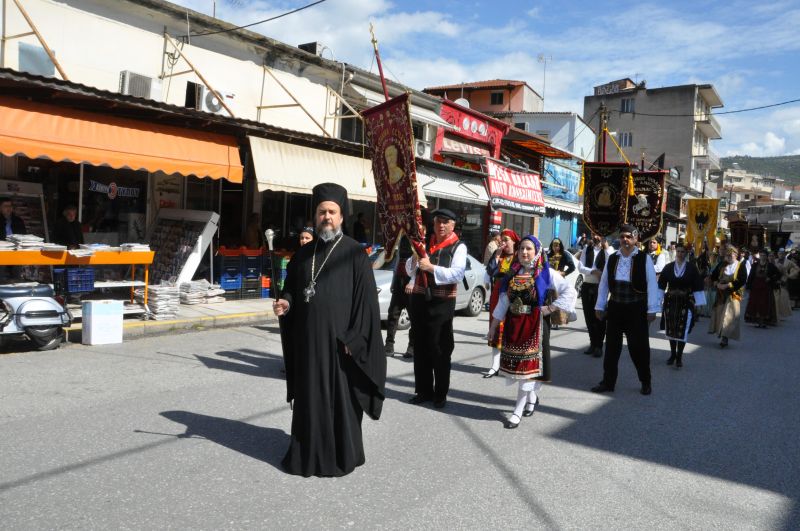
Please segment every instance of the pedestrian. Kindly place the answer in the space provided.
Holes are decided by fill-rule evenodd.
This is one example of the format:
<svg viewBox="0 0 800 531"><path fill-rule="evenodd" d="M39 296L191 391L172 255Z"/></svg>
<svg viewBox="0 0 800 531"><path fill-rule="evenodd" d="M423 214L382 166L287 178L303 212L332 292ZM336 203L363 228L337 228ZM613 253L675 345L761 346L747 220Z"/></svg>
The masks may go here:
<svg viewBox="0 0 800 531"><path fill-rule="evenodd" d="M684 348L698 315L697 307L705 305L705 296L702 276L696 266L687 259L688 250L686 246L678 246L676 250L676 257L674 261L666 265L658 281L658 285L663 302L662 325L670 344L670 355L666 365L673 365L677 368L681 368Z"/></svg>
<svg viewBox="0 0 800 531"><path fill-rule="evenodd" d="M777 316L774 289L780 277L777 267L770 261L766 252L761 251L754 254L750 273L747 278L746 287L749 292L749 296L744 318L747 323L755 323L757 328L764 328L777 325Z"/></svg>
<svg viewBox="0 0 800 531"><path fill-rule="evenodd" d="M670 254L663 251L659 242L655 237L647 242L648 253L652 261L657 278L661 273L667 263L667 258ZM677 246L673 245L673 249L677 252ZM670 261L674 260L673 256Z"/></svg>
<svg viewBox="0 0 800 531"><path fill-rule="evenodd" d="M655 271L652 260L638 249L638 231L633 225L623 224L620 228L620 249L609 257L601 278L595 308L598 319L607 320L605 356L603 366L604 372L602 381L590 390L596 393L613 392L616 384L619 360L622 348L622 336L625 335L630 356L636 368L641 385L640 393L644 395L651 395L650 349L648 328L659 310L659 295Z"/></svg>
<svg viewBox="0 0 800 531"><path fill-rule="evenodd" d="M488 266L489 262L494 255L496 251L501 245L501 236L499 231L494 230L489 232L489 241L485 249L483 257L483 262L484 266Z"/></svg>
<svg viewBox="0 0 800 531"><path fill-rule="evenodd" d="M368 257L356 241L342 233L341 228L347 212L347 190L335 183L322 183L312 189L312 203L315 207L317 240L298 249L289 264L282 298L273 303L274 312L280 317L287 386L287 400L293 407L290 445L282 463L288 473L305 476L345 476L365 462L361 425L364 411L374 420L380 417L384 396L386 362L381 335L377 290Z"/></svg>
<svg viewBox="0 0 800 531"><path fill-rule="evenodd" d="M482 377L491 378L498 374L500 363L500 350L502 342L503 324L499 324L494 335L491 331L494 319L492 315L499 299L501 282L508 272L516 255L516 245L520 242L520 238L516 232L508 228L501 231L501 245L490 260L486 271L491 280L491 291L489 305L489 332L487 336L492 352L492 363L490 369Z"/></svg>
<svg viewBox="0 0 800 531"><path fill-rule="evenodd" d="M385 351L387 355L394 355L394 346L396 333L400 316L403 310L408 311L409 301L409 294L405 291L410 280L405 267L407 258L411 255L411 246L406 238L402 238L397 252L396 263L394 269L392 281L390 289L391 293L391 297L388 311L386 329ZM413 341L412 334L409 333L408 345L405 353L403 357L408 359L413 357Z"/></svg>
<svg viewBox="0 0 800 531"><path fill-rule="evenodd" d="M559 238L554 238L551 242L547 254L547 258L551 268L555 270L563 278L569 276L576 268L572 257L565 249L562 242Z"/></svg>
<svg viewBox="0 0 800 531"><path fill-rule="evenodd" d="M747 280L746 264L744 260L738 261L738 249L731 245L725 245L723 258L711 274L711 280L717 291L708 332L717 335L720 339L720 347L724 348L728 346L730 339L738 340L740 336L740 317L743 289Z"/></svg>
<svg viewBox="0 0 800 531"><path fill-rule="evenodd" d="M77 249L84 241L81 225L77 218L77 207L71 203L66 205L62 212L62 219L55 225L52 238L53 242L66 246L69 249Z"/></svg>
<svg viewBox="0 0 800 531"><path fill-rule="evenodd" d="M796 251L788 254L785 263L787 274L787 288L789 292L790 299L793 303L792 308L794 310L800 308L800 254Z"/></svg>
<svg viewBox="0 0 800 531"><path fill-rule="evenodd" d="M792 315L792 305L788 290L788 284L789 274L792 269L797 267L795 264L786 258L785 248L780 248L773 262L777 269L780 275L775 292L776 306L777 315L779 319L784 320Z"/></svg>
<svg viewBox="0 0 800 531"><path fill-rule="evenodd" d="M314 237L314 229L309 226L305 226L300 232L298 236L298 240L301 247L313 241Z"/></svg>
<svg viewBox="0 0 800 531"><path fill-rule="evenodd" d="M451 356L454 348L453 323L458 282L463 282L466 267L467 255L466 245L460 241L454 231L456 216L450 209L433 210L433 230L426 257L418 259L413 256L407 260L406 265L412 289L410 304L411 328L414 346L415 395L409 400L413 404L420 404L432 400L435 408L445 408L450 381Z"/></svg>
<svg viewBox="0 0 800 531"><path fill-rule="evenodd" d="M506 379L507 385L518 384L517 397L514 411L504 426L508 429L514 429L520 424L521 418L531 416L539 402L538 393L543 383L551 381L550 317L560 311L574 316L574 308L577 297L575 289L549 265L541 243L533 235L527 235L520 241L516 261L501 283L500 289L502 293L493 315L494 319L492 332L496 332L501 322L505 325L501 353L500 372Z"/></svg>
<svg viewBox="0 0 800 531"><path fill-rule="evenodd" d="M580 289L580 296L590 341L589 347L583 353L600 358L603 354L603 345L606 332L606 322L597 318L596 313L594 309L597 301L599 282L606 263L607 257L613 252L613 248L609 247L607 241L597 234L592 234L592 239L578 254L578 268L583 277L583 282Z"/></svg>
<svg viewBox="0 0 800 531"><path fill-rule="evenodd" d="M4 230L0 230L0 240L7 240L7 237L13 234L22 235L27 233L26 225L22 219L15 214L12 200L8 197L0 197L0 221L4 226ZM23 269L19 266L0 266L0 281L18 281Z"/></svg>

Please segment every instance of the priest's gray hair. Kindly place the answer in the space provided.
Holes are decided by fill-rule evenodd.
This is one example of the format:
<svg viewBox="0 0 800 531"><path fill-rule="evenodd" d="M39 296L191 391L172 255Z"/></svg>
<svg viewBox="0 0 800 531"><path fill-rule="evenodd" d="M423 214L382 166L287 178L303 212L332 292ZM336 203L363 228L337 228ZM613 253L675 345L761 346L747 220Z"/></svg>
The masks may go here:
<svg viewBox="0 0 800 531"><path fill-rule="evenodd" d="M341 228L335 230L329 229L319 230L317 236L325 242L329 242L337 237L342 234Z"/></svg>

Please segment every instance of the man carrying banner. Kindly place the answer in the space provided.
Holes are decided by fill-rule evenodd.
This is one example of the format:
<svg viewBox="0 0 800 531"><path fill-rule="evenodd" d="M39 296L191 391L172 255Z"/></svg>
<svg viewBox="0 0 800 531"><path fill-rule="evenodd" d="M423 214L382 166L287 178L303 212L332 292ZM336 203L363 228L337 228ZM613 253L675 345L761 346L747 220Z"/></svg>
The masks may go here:
<svg viewBox="0 0 800 531"><path fill-rule="evenodd" d="M592 234L591 240L576 255L579 271L583 276L583 283L580 290L581 302L590 340L590 344L584 354L602 357L604 340L606 332L606 322L597 318L594 308L597 302L598 288L601 276L605 266L608 255L613 252L613 248L609 246L606 240L597 234Z"/></svg>
<svg viewBox="0 0 800 531"><path fill-rule="evenodd" d="M610 256L601 277L595 309L598 319L603 319L607 322L603 380L590 390L596 393L613 392L616 384L619 358L622 350L622 335L626 337L629 353L636 368L641 385L641 395L651 395L650 350L648 328L659 310L659 295L654 266L647 254L638 250L638 230L630 224L620 225L620 250Z"/></svg>
<svg viewBox="0 0 800 531"><path fill-rule="evenodd" d="M433 231L426 257L418 259L412 256L406 263L407 272L411 278L409 285L413 286L410 301L411 332L413 336L414 353L415 396L409 401L413 404L420 404L432 400L436 408L445 408L450 380L451 357L454 347L454 341L452 323L455 310L457 284L463 280L466 267L467 249L454 232L456 215L449 209L438 209L431 213L434 222Z"/></svg>

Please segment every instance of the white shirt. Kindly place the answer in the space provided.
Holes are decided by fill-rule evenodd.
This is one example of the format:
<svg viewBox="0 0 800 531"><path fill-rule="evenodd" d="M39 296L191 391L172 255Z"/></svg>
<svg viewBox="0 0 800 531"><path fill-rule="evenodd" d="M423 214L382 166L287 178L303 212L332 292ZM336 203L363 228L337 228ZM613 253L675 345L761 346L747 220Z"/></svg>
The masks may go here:
<svg viewBox="0 0 800 531"><path fill-rule="evenodd" d="M647 301L648 313L653 314L657 313L660 309L659 298L659 291L657 283L656 274L652 261L649 257L645 260L647 287ZM634 248L633 252L627 257L623 256L621 252L617 251L619 258L614 278L618 281L630 282L633 257L639 253L638 249ZM603 272L599 285L598 296L595 310L600 311L606 311L609 296L608 277L608 268L606 267Z"/></svg>
<svg viewBox="0 0 800 531"><path fill-rule="evenodd" d="M654 266L655 273L659 275L667 264L667 253L663 251L657 256ZM651 259L652 262L652 255L650 255Z"/></svg>
<svg viewBox="0 0 800 531"><path fill-rule="evenodd" d="M685 260L680 266L677 261L672 262L674 265L674 276L677 278L681 278L684 274L687 267L688 261ZM696 306L703 306L707 304L705 296L705 292L702 290L693 292ZM659 305L662 305L665 294L665 291L659 288Z"/></svg>
<svg viewBox="0 0 800 531"><path fill-rule="evenodd" d="M467 247L459 242L454 254L450 267L446 267L435 265L433 275L437 285L455 284L461 281L465 275L467 256ZM410 278L410 285L414 285L417 269L417 260L412 256L406 261L406 271Z"/></svg>
<svg viewBox="0 0 800 531"><path fill-rule="evenodd" d="M584 277L584 282L592 284L595 284L599 282L596 276L591 273L595 272L602 273L596 266L598 257L599 257L602 250L602 246L594 246L594 260L590 268L586 266L584 257L589 247L587 244L580 252L580 259L578 260L578 270ZM614 251L613 247L609 246L606 250L606 260Z"/></svg>
<svg viewBox="0 0 800 531"><path fill-rule="evenodd" d="M550 267L550 276L551 282L547 289L555 289L557 297L553 302L552 305L563 311L567 312L570 316L570 320L576 319L575 310L575 306L577 298L577 291L554 269ZM499 299L494 311L491 316L498 320L503 320L510 305L510 301L507 293L503 293Z"/></svg>

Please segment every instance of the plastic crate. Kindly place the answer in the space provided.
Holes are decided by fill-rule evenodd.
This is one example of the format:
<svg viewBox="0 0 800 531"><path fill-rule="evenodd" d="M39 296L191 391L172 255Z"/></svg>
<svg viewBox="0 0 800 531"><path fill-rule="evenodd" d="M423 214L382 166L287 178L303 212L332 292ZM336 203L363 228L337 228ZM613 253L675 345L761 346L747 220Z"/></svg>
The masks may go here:
<svg viewBox="0 0 800 531"><path fill-rule="evenodd" d="M270 289L268 288L262 288L261 291L261 298L270 298Z"/></svg>
<svg viewBox="0 0 800 531"><path fill-rule="evenodd" d="M251 279L243 278L241 289L259 289L262 287L260 278Z"/></svg>
<svg viewBox="0 0 800 531"><path fill-rule="evenodd" d="M262 269L262 258L260 255L254 256L249 256L245 255L241 257L242 259L242 273L245 278L257 278L261 275Z"/></svg>
<svg viewBox="0 0 800 531"><path fill-rule="evenodd" d="M242 285L242 275L238 274L234 276L223 274L220 278L219 284L221 288L227 291L232 290L237 290L241 289Z"/></svg>
<svg viewBox="0 0 800 531"><path fill-rule="evenodd" d="M239 289L235 289L233 290L226 290L223 296L227 300L240 300L241 296L240 297L241 294Z"/></svg>
<svg viewBox="0 0 800 531"><path fill-rule="evenodd" d="M271 281L269 276L265 275L261 277L261 287L263 288L267 288L267 289L271 287Z"/></svg>
<svg viewBox="0 0 800 531"><path fill-rule="evenodd" d="M94 290L95 272L93 268L53 268L53 279L55 291L59 293L67 293L72 294L90 292Z"/></svg>
<svg viewBox="0 0 800 531"><path fill-rule="evenodd" d="M261 292L261 287L258 288L248 288L240 290L240 299L262 299Z"/></svg>

